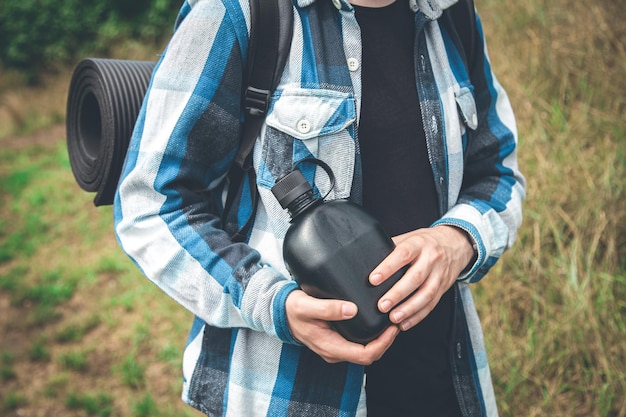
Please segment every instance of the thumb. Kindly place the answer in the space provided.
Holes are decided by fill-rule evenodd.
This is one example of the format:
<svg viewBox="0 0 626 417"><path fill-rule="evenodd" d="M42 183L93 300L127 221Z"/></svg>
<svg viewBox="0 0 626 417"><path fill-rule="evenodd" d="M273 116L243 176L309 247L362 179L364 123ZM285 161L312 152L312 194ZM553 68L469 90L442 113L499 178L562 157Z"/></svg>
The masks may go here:
<svg viewBox="0 0 626 417"><path fill-rule="evenodd" d="M350 319L356 315L358 311L356 304L345 300L327 299L320 299L307 295L303 292L297 296L294 291L294 297L289 297L288 301L293 301L294 312L302 317L305 316L312 319L317 319L327 321L337 321Z"/></svg>
<svg viewBox="0 0 626 417"><path fill-rule="evenodd" d="M319 299L311 297L315 306L314 308L317 316L316 318L327 321L335 321L346 320L352 318L357 314L358 309L355 303L343 300L325 299Z"/></svg>

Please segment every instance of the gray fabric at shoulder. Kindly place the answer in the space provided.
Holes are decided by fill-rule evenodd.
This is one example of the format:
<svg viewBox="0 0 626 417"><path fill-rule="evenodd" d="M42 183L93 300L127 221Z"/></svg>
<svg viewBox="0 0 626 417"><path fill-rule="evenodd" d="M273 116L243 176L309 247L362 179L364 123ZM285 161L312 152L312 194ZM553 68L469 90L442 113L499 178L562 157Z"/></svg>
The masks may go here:
<svg viewBox="0 0 626 417"><path fill-rule="evenodd" d="M415 10L413 5L416 5L418 10L419 10L428 18L434 20L440 17L444 10L452 6L458 2L458 0L410 0L411 7Z"/></svg>

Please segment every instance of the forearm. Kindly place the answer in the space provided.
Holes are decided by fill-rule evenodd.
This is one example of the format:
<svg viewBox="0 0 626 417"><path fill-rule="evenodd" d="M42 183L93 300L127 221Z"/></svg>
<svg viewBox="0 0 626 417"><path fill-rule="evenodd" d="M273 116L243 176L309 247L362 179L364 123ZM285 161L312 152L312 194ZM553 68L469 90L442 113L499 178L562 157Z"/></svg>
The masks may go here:
<svg viewBox="0 0 626 417"><path fill-rule="evenodd" d="M242 60L240 42L242 28L236 28L219 2L199 2L179 21L177 30L157 68L136 125L115 205L116 233L121 246L143 271L146 276L187 309L211 325L222 327L246 327L276 335L287 341L291 337L285 328L284 298L296 286L279 272L262 264L259 253L247 245L233 242L224 230L218 214L209 202L208 195L221 197L226 176L239 143Z"/></svg>
<svg viewBox="0 0 626 417"><path fill-rule="evenodd" d="M144 171L140 169L133 173L128 174L120 186L116 207L116 233L121 246L149 279L188 310L211 325L222 327L246 327L276 335L289 341L289 334L284 328L284 297L296 285L276 271L261 264L258 253L245 244L234 244L226 233L220 229L220 220L202 209L206 208L200 203L186 205L187 214L184 209L168 211L164 195L151 188L141 178Z"/></svg>

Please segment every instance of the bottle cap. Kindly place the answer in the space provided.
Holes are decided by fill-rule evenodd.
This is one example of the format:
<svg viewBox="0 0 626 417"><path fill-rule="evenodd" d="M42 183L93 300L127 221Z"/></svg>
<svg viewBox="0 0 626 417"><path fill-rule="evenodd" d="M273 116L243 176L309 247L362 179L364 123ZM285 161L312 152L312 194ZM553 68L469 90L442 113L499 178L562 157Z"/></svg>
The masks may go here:
<svg viewBox="0 0 626 417"><path fill-rule="evenodd" d="M271 190L283 209L287 208L292 202L305 193L312 191L312 187L304 177L300 170L295 169L277 181L275 185L271 189Z"/></svg>

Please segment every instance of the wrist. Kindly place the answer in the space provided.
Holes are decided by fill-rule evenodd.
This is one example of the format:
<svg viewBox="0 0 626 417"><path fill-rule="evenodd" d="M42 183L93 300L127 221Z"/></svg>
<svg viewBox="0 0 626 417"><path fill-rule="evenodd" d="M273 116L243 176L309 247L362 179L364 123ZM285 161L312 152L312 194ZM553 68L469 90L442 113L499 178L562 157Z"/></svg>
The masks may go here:
<svg viewBox="0 0 626 417"><path fill-rule="evenodd" d="M470 246L471 246L473 255L471 259L470 264L475 262L478 256L478 248L477 244L475 240L470 233L465 230L461 229L463 233Z"/></svg>
<svg viewBox="0 0 626 417"><path fill-rule="evenodd" d="M470 233L463 229L457 228L463 234L468 246L471 248L471 256L465 265L460 274L461 276L464 275L470 271L472 267L475 263L478 257L478 249L477 244L473 237L472 237Z"/></svg>
<svg viewBox="0 0 626 417"><path fill-rule="evenodd" d="M462 263L462 271L461 275L467 272L477 260L478 256L478 250L476 242L469 232L459 226L446 224L442 224L435 227L445 228L449 236L451 242L454 242L453 247L459 258Z"/></svg>

